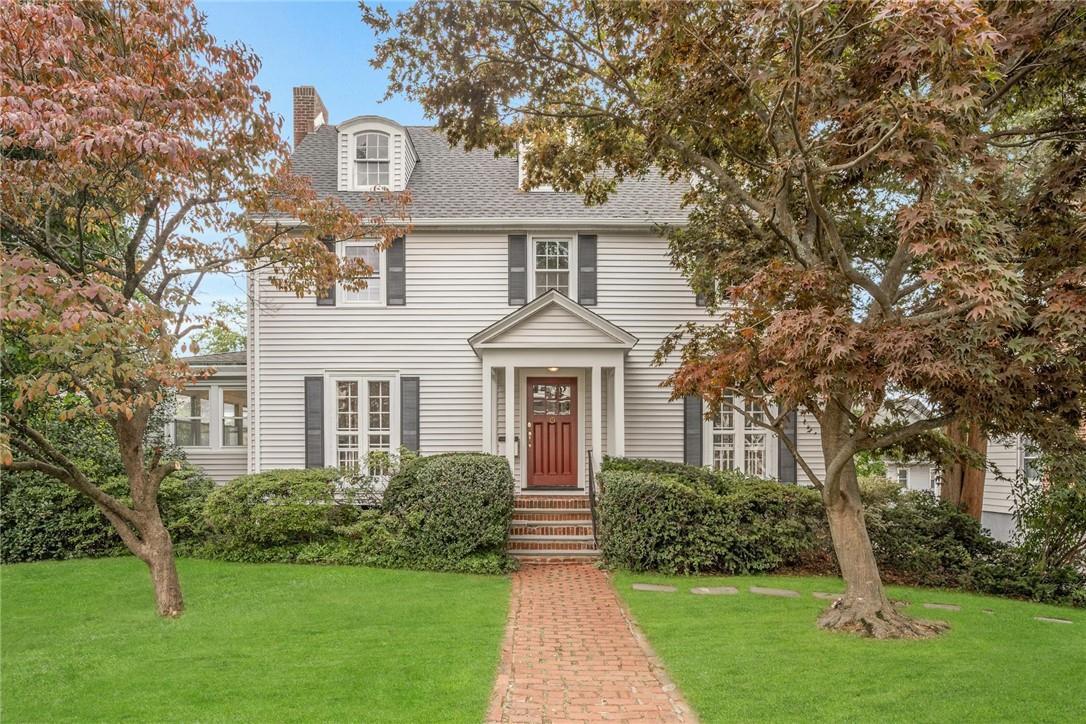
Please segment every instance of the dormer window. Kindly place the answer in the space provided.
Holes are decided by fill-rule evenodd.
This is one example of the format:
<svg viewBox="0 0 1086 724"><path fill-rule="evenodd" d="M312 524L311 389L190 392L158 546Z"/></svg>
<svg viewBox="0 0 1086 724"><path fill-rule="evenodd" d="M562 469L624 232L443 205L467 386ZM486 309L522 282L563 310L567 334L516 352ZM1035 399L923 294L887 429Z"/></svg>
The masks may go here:
<svg viewBox="0 0 1086 724"><path fill-rule="evenodd" d="M388 134L374 131L368 131L355 134L354 138L355 160L355 186L365 188L388 187L390 182L390 169L389 138Z"/></svg>

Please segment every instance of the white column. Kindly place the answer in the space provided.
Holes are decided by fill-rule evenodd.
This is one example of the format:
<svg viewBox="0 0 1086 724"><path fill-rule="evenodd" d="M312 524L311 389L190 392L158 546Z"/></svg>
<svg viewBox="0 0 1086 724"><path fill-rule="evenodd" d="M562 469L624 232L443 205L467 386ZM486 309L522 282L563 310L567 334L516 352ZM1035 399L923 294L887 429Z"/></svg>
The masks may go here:
<svg viewBox="0 0 1086 724"><path fill-rule="evenodd" d="M609 379L611 390L607 392L606 415L607 449L607 454L614 457L615 433L615 414L614 410L615 396L615 379L613 374L609 375L605 374L605 385Z"/></svg>
<svg viewBox="0 0 1086 724"><path fill-rule="evenodd" d="M591 401L591 419L593 462L595 470L599 470L603 452L601 444L602 437L602 368L598 365L594 365L592 369L591 392L592 396Z"/></svg>
<svg viewBox="0 0 1086 724"><path fill-rule="evenodd" d="M625 423L624 366L625 358L624 355L614 369L613 388L614 432L611 444L612 454L617 457L625 456Z"/></svg>
<svg viewBox="0 0 1086 724"><path fill-rule="evenodd" d="M482 367L482 452L495 453L494 438L494 407L493 400L494 396L492 366L484 361Z"/></svg>
<svg viewBox="0 0 1086 724"><path fill-rule="evenodd" d="M516 479L515 436L515 403L517 388L515 381L515 367L508 364L505 368L505 445L506 455L511 471Z"/></svg>

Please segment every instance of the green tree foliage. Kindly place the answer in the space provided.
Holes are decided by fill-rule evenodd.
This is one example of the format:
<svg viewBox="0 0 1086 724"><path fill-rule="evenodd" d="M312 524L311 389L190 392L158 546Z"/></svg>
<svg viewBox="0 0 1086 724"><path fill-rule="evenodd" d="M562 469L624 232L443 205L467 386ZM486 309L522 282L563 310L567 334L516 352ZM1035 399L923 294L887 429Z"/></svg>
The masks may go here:
<svg viewBox="0 0 1086 724"><path fill-rule="evenodd" d="M192 335L192 350L202 354L217 354L244 351L246 347L246 330L247 308L244 302L217 300L212 306L206 326Z"/></svg>

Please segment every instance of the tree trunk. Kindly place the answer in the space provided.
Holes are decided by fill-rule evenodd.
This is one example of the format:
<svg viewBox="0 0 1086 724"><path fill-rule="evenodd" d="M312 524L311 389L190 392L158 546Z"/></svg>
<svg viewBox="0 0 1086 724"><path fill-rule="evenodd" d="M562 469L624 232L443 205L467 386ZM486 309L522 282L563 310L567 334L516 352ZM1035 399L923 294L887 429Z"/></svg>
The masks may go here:
<svg viewBox="0 0 1086 724"><path fill-rule="evenodd" d="M153 585L157 612L160 616L172 618L180 616L184 610L184 603L169 531L165 527L156 509L151 521L141 530L144 546L144 553L141 557L148 566Z"/></svg>
<svg viewBox="0 0 1086 724"><path fill-rule="evenodd" d="M943 469L940 497L977 520L981 520L983 501L985 476L986 472L984 467L973 467L966 459L957 459ZM977 425L964 422L956 422L945 427L945 433L950 440L960 445L964 445L983 458L987 451L987 437Z"/></svg>
<svg viewBox="0 0 1086 724"><path fill-rule="evenodd" d="M912 619L897 612L885 593L866 526L854 464L850 458L832 477L828 473L822 493L834 549L846 588L846 592L821 614L818 623L822 628L851 632L874 638L920 638L934 635L947 628L946 624ZM847 435L847 422L843 414L827 411L823 425L823 453L828 467L845 445Z"/></svg>

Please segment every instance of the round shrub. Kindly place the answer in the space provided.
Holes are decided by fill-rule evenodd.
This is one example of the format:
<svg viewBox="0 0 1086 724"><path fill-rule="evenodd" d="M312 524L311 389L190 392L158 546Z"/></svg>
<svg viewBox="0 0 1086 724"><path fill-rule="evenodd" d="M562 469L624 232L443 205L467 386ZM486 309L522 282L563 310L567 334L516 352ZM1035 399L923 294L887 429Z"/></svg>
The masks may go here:
<svg viewBox="0 0 1086 724"><path fill-rule="evenodd" d="M504 555L513 506L513 478L506 459L501 456L477 453L453 453L414 459L405 464L389 482L382 509L403 522L403 547L419 560L432 559L460 560L476 554L497 553Z"/></svg>
<svg viewBox="0 0 1086 724"><path fill-rule="evenodd" d="M332 469L306 469L302 470L275 470L242 476L217 489L210 495L204 508L204 516L221 544L229 546L243 545L281 546L322 540L332 537L334 526L351 524L359 515L357 508L337 494L339 471Z"/></svg>

